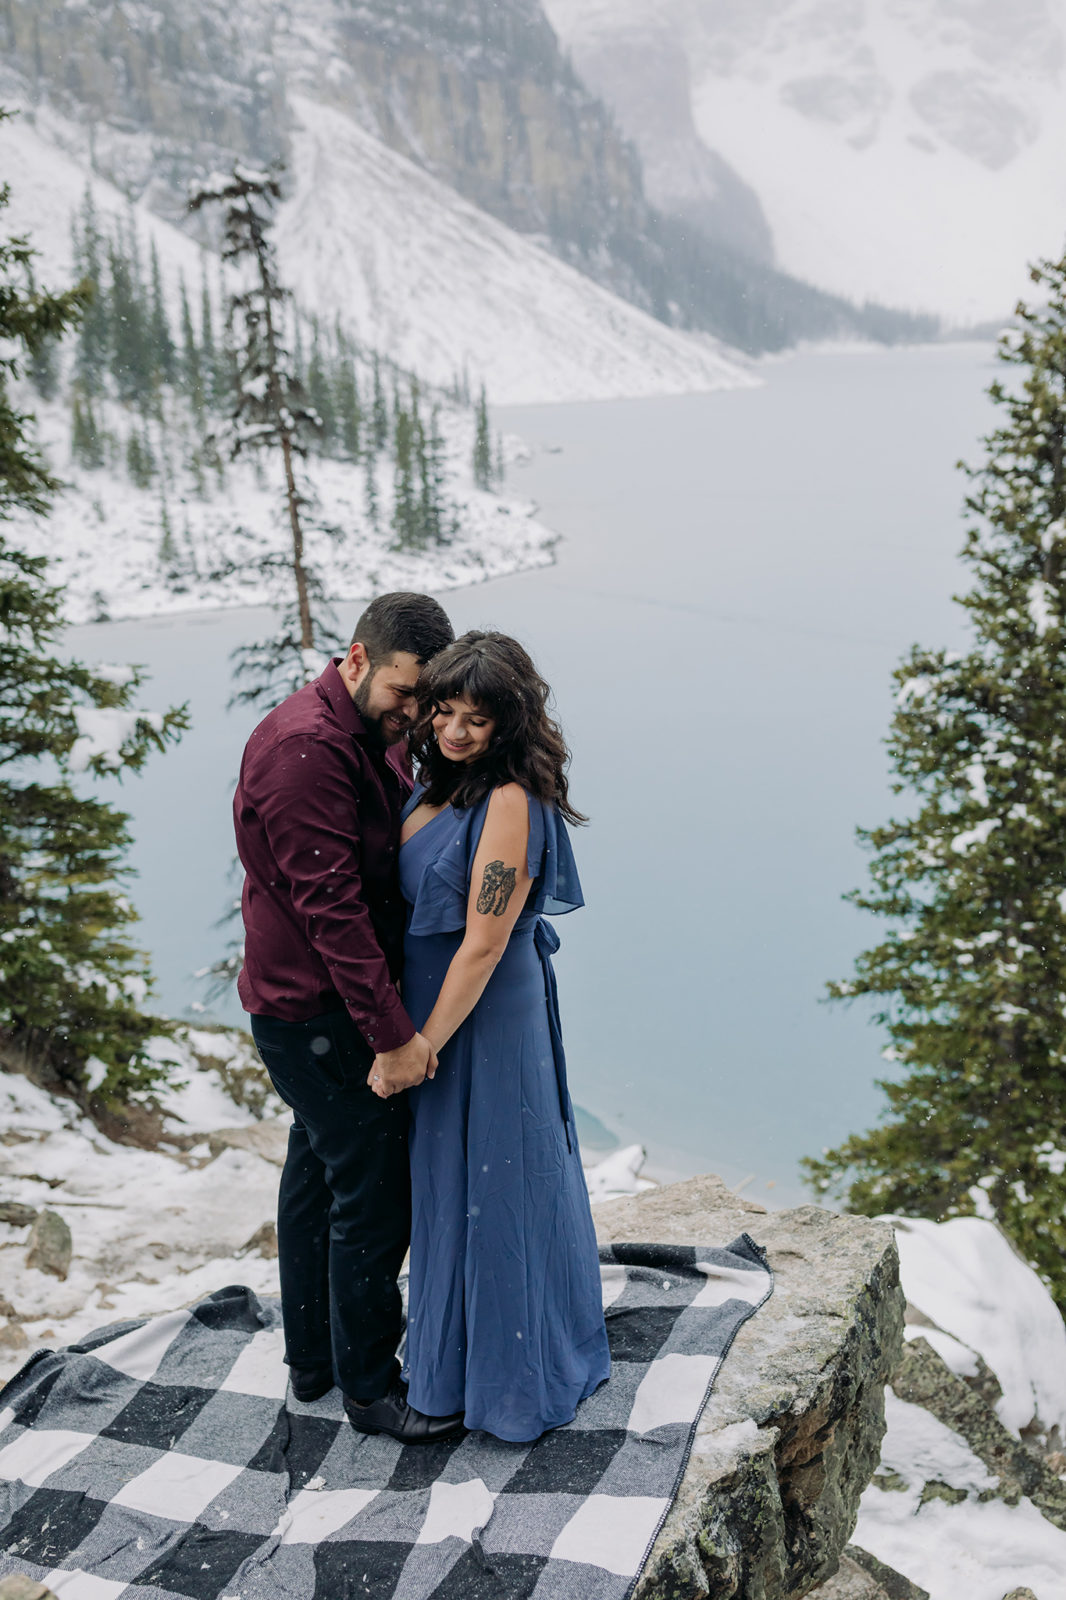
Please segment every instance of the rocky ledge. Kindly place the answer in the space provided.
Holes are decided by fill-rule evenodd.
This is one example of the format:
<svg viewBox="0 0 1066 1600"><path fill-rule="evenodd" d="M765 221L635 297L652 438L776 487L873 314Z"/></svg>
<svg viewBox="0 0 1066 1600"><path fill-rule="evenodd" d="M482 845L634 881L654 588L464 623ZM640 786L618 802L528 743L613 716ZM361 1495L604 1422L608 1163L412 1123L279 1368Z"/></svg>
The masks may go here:
<svg viewBox="0 0 1066 1600"><path fill-rule="evenodd" d="M735 1195L716 1177L705 1176L595 1207L600 1239L724 1245L744 1231L766 1248L775 1276L775 1294L740 1331L701 1419L689 1464L676 1499L634 1592L633 1600L796 1600L837 1573L858 1513L859 1498L877 1469L885 1422L884 1386L901 1359L904 1305L891 1226L810 1206L772 1213Z"/></svg>

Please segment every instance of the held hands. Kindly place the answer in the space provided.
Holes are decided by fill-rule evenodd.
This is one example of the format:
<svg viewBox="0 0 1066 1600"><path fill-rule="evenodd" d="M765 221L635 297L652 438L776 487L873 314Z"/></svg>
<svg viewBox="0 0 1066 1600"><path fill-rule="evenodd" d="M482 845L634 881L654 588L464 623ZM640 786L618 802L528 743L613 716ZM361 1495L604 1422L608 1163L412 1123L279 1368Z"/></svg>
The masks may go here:
<svg viewBox="0 0 1066 1600"><path fill-rule="evenodd" d="M393 1050L376 1055L367 1080L372 1091L381 1098L387 1098L394 1094L415 1086L434 1076L438 1063L436 1052L424 1036L417 1032L408 1043Z"/></svg>

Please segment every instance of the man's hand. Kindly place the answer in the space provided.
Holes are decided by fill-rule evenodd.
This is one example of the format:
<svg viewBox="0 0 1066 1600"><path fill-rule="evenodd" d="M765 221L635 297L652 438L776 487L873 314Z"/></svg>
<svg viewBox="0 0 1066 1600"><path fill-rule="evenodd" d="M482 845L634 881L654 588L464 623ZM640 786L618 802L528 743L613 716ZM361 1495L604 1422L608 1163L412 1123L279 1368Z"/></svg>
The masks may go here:
<svg viewBox="0 0 1066 1600"><path fill-rule="evenodd" d="M367 1080L373 1092L383 1099L414 1086L434 1076L438 1064L436 1054L425 1037L417 1032L408 1043L396 1049L376 1055Z"/></svg>

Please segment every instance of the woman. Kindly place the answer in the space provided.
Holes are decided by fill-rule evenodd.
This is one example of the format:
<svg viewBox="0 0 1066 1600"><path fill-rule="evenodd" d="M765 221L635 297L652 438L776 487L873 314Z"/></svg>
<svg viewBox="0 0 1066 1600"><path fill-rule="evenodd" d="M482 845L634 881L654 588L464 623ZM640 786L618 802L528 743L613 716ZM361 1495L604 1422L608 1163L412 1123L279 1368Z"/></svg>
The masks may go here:
<svg viewBox="0 0 1066 1600"><path fill-rule="evenodd" d="M583 822L568 800L565 743L546 711L549 689L520 645L501 634L470 632L430 661L419 682L421 713L411 739L420 779L405 813L400 859L401 884L410 908L405 948L404 1001L410 1015L440 1057L435 1079L410 1092L413 1206L406 1372L411 1406L434 1417L464 1413L466 1426L523 1442L567 1421L610 1372L596 1244L566 1081L550 953L559 941L540 915L570 911L584 904L564 820Z"/></svg>

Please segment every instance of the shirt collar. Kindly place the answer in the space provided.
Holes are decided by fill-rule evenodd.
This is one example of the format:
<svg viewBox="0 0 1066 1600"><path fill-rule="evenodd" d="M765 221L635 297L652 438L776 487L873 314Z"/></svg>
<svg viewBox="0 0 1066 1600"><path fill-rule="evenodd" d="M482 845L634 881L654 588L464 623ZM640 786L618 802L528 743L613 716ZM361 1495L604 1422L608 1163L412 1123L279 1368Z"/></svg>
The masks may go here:
<svg viewBox="0 0 1066 1600"><path fill-rule="evenodd" d="M339 663L342 658L332 658L317 681L319 689L333 710L343 728L357 738L367 738L368 730L339 671Z"/></svg>

